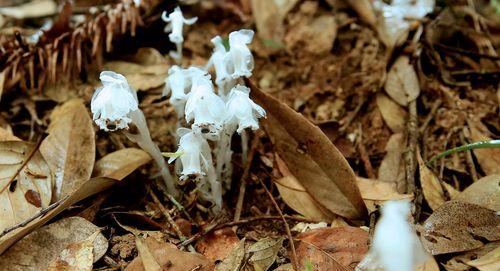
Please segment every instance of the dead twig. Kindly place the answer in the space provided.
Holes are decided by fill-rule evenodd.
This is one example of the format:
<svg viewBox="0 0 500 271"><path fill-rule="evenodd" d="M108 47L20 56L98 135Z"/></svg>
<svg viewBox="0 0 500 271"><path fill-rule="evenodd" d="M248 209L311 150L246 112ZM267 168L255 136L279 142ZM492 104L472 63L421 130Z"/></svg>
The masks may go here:
<svg viewBox="0 0 500 271"><path fill-rule="evenodd" d="M360 124L359 129L357 147L360 157L360 158L363 163L367 177L371 179L375 179L376 175L373 168L368 154L362 140L362 131L361 126Z"/></svg>
<svg viewBox="0 0 500 271"><path fill-rule="evenodd" d="M416 100L412 100L408 105L409 111L407 126L407 132L408 136L407 147L404 154L405 167L406 179L406 194L414 194L414 201L415 209L414 216L416 222L420 214L421 206L421 198L419 195L421 190L417 187L416 182L416 171L417 167L416 156L417 147L419 131L418 130L417 105Z"/></svg>
<svg viewBox="0 0 500 271"><path fill-rule="evenodd" d="M442 100L438 98L432 105L429 113L426 117L419 129L420 134L423 134L427 128L430 122L434 117L436 113L437 109L439 109L440 105L442 104Z"/></svg>

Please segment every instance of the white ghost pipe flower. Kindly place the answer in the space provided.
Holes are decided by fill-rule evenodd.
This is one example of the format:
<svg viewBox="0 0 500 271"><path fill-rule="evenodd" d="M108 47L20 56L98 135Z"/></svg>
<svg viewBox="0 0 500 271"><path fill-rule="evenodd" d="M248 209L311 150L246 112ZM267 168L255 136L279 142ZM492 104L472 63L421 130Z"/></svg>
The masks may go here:
<svg viewBox="0 0 500 271"><path fill-rule="evenodd" d="M259 129L258 118L266 116L266 112L263 108L252 101L249 96L250 90L248 87L237 84L234 88L231 89L226 106L226 113L225 122L237 124L237 132L241 134L242 130L250 127L253 131Z"/></svg>
<svg viewBox="0 0 500 271"><path fill-rule="evenodd" d="M185 118L188 123L194 119L192 127L193 130L201 134L206 138L212 140L217 140L220 132L223 127L223 122L225 105L222 99L214 93L213 87L210 81L207 82L205 77L193 79L193 86L187 100L185 110Z"/></svg>
<svg viewBox="0 0 500 271"><path fill-rule="evenodd" d="M184 108L187 98L187 93L190 89L191 85L189 74L186 69L183 69L176 65L175 65L170 68L168 72L168 76L165 80L165 86L163 92L163 96L166 96L171 93L169 101L173 105L176 112L177 112L178 118L182 118L184 115Z"/></svg>
<svg viewBox="0 0 500 271"><path fill-rule="evenodd" d="M181 177L179 178L183 181L188 180L193 180L197 182L197 185L205 199L213 203L216 212L220 211L222 203L222 189L220 184L216 179L210 147L206 139L194 131L186 128L179 128L177 132L180 137L179 147L176 153L180 153L179 159L182 166ZM177 157L173 157L169 159L169 163L173 162Z"/></svg>
<svg viewBox="0 0 500 271"><path fill-rule="evenodd" d="M177 52L170 52L170 56L177 60L180 60L182 56L182 44L184 40L183 35L183 24L192 25L197 21L197 16L189 19L184 18L180 7L176 7L173 12L167 15L167 13L165 10L162 14L162 20L168 23L163 31L167 32L171 32L169 35L169 40L176 45Z"/></svg>
<svg viewBox="0 0 500 271"><path fill-rule="evenodd" d="M242 29L242 30L231 32L229 35L229 48L228 57L229 65L233 65L233 70L231 74L232 78L235 79L239 77L249 77L252 75L252 71L254 67L254 61L253 56L247 45L251 43L253 38L254 33L252 30Z"/></svg>
<svg viewBox="0 0 500 271"><path fill-rule="evenodd" d="M234 84L234 80L231 76L232 71L234 67L230 65L227 52L222 39L220 36L215 36L211 41L215 46L212 54L205 68L208 69L212 66L214 66L216 77L216 83L218 87L219 94L224 98L228 94L229 90Z"/></svg>
<svg viewBox="0 0 500 271"><path fill-rule="evenodd" d="M105 131L109 131L122 130L129 139L137 143L143 149L152 156L160 170L167 188L167 192L174 196L177 196L177 191L167 165L157 145L152 141L144 115L138 107L138 100L135 91L130 88L126 79L123 75L110 71L103 71L100 75L103 87L97 88L91 102L91 109L94 120L99 127ZM133 124L137 129L137 133L132 133L128 130L129 124Z"/></svg>
<svg viewBox="0 0 500 271"><path fill-rule="evenodd" d="M410 213L410 202L403 200L399 201L389 201L384 204L382 208L382 217L376 225L374 235L372 246L365 257L356 268L357 271L366 270L378 270L382 269L386 271L413 271L419 265L425 262L428 256L421 243L412 226L407 220Z"/></svg>

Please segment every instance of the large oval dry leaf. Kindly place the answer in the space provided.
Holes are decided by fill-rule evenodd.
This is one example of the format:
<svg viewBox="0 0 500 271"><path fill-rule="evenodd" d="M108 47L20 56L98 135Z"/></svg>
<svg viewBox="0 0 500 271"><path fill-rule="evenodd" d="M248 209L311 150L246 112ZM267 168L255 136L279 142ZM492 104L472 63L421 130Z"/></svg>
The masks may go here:
<svg viewBox="0 0 500 271"><path fill-rule="evenodd" d="M127 176L141 165L145 164L151 160L151 156L143 150L135 148L125 148L106 155L95 163L94 169L93 176L106 177L114 179L122 179Z"/></svg>
<svg viewBox="0 0 500 271"><path fill-rule="evenodd" d="M286 164L290 171L300 182L314 199L333 213L352 219L359 219L364 217L367 211L356 183L356 178L351 168L343 156L323 132L316 126L288 106L260 90L248 81L252 89L251 93L256 102L262 106L268 113L268 119L263 122L266 131L271 140L276 151Z"/></svg>
<svg viewBox="0 0 500 271"><path fill-rule="evenodd" d="M99 235L102 236L99 231L97 231L86 239L82 241L78 241L73 243L68 244L60 253L58 257L49 264L47 271L91 271L93 267L94 257L93 253L94 249L94 242Z"/></svg>
<svg viewBox="0 0 500 271"><path fill-rule="evenodd" d="M403 132L405 128L406 124L407 113L405 109L400 106L386 95L382 93L377 93L376 100L377 106L381 114L384 121L391 130L392 132L396 133Z"/></svg>
<svg viewBox="0 0 500 271"><path fill-rule="evenodd" d="M227 257L220 263L215 267L215 271L229 271L240 270L244 260L246 254L245 245L245 239L243 238L231 251Z"/></svg>
<svg viewBox="0 0 500 271"><path fill-rule="evenodd" d="M254 270L258 270L267 271L271 265L275 262L279 251L283 248L283 242L284 238L280 237L276 238L264 238L259 240L255 243L249 246L246 253L250 253L249 264L253 266Z"/></svg>
<svg viewBox="0 0 500 271"><path fill-rule="evenodd" d="M465 251L481 247L485 242L500 240L500 218L495 211L484 208L478 205L456 201L449 201L444 204L438 209L423 223L422 242L433 255Z"/></svg>
<svg viewBox="0 0 500 271"><path fill-rule="evenodd" d="M484 172L488 175L500 173L500 148L485 148L483 149L475 149L473 150L475 157L476 155L477 160ZM478 122L470 121L469 122L470 137L473 142L483 141L492 139L483 132L487 129Z"/></svg>
<svg viewBox="0 0 500 271"><path fill-rule="evenodd" d="M387 142L385 149L386 153L380 165L378 172L378 180L381 181L391 183L395 183L398 191L403 192L405 183L405 176L404 167L402 161L402 156L404 151L406 147L405 137L403 133L397 133L392 135Z"/></svg>
<svg viewBox="0 0 500 271"><path fill-rule="evenodd" d="M0 270L9 271L46 270L50 263L58 257L63 249L70 244L85 240L99 230L99 227L80 217L68 217L60 220L34 231L18 242L14 245L2 255L0 257ZM105 253L108 247L108 243L106 239L102 234L98 234L93 243L93 258L94 262L101 258Z"/></svg>
<svg viewBox="0 0 500 271"><path fill-rule="evenodd" d="M219 229L209 233L203 237L203 239L196 243L196 251L202 254L206 257L214 262L221 261L227 258L235 247L240 243L240 241L236 234L229 226L225 228Z"/></svg>
<svg viewBox="0 0 500 271"><path fill-rule="evenodd" d="M39 227L64 210L73 204L83 199L107 189L119 181L120 180L103 177L97 177L89 180L84 183L73 193L59 202L54 208L43 216L32 221L25 226L12 231L0 237L0 254L4 252L7 248L27 234L35 228ZM120 170L121 167L117 167L118 172L106 171L110 176L123 176L123 171ZM143 159L139 159L134 163L137 168L145 164L147 161ZM124 161L124 164L129 164L129 161Z"/></svg>
<svg viewBox="0 0 500 271"><path fill-rule="evenodd" d="M500 211L500 174L494 174L482 178L472 184L454 198L455 200L460 201L472 203L483 206L483 207L497 211Z"/></svg>
<svg viewBox="0 0 500 271"><path fill-rule="evenodd" d="M418 97L420 93L420 89L419 82L417 75L413 67L410 63L410 59L406 56L400 56L395 62L391 68L388 73L387 78L385 85L385 89L389 96L395 101L399 104L403 106L407 106L409 102L414 100Z"/></svg>
<svg viewBox="0 0 500 271"><path fill-rule="evenodd" d="M52 174L49 167L37 149L30 159L29 157L35 147L34 144L18 141L4 141L0 143L0 233L6 229L23 222L31 217L41 210L49 205L52 197L52 191L54 182ZM20 171L10 184L9 182L18 171ZM29 160L26 164L27 158Z"/></svg>
<svg viewBox="0 0 500 271"><path fill-rule="evenodd" d="M48 163L55 177L56 199L60 199L70 194L84 182L90 178L95 160L95 144L94 131L92 121L86 108L81 100L77 99L73 99L65 103L53 111L50 118L51 122L48 128L49 134L40 147L40 151Z"/></svg>

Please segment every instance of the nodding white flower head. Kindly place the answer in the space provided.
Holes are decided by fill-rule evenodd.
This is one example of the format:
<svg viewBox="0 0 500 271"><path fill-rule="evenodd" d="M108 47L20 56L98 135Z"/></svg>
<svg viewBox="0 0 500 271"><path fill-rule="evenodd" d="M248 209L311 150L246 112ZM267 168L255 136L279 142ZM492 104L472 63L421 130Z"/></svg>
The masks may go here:
<svg viewBox="0 0 500 271"><path fill-rule="evenodd" d="M355 270L373 270L382 269L388 271L412 271L415 267L424 262L428 256L408 219L410 212L410 202L403 200L398 201L389 201L384 204L382 208L382 217L376 225L374 235L372 246L369 252Z"/></svg>
<svg viewBox="0 0 500 271"><path fill-rule="evenodd" d="M212 64L215 70L216 76L216 83L219 87L227 81L232 80L231 74L234 67L232 67L228 61L228 52L227 52L222 39L220 36L216 36L210 41L215 45L212 55L207 66L207 70Z"/></svg>
<svg viewBox="0 0 500 271"><path fill-rule="evenodd" d="M194 180L198 180L206 175L206 168L212 163L211 158L210 148L205 138L191 130L186 128L179 128L177 132L180 137L179 147L177 151L181 155L179 156L182 167L182 170L180 179L184 181L189 179ZM170 163L174 161L177 157L171 157L168 162Z"/></svg>
<svg viewBox="0 0 500 271"><path fill-rule="evenodd" d="M93 114L93 119L100 128L105 131L113 131L128 128L128 124L132 121L129 115L129 113L138 109L138 102L135 94L128 84L127 80L123 75L110 71L104 71L100 73L100 79L103 86L96 89L91 101L91 110Z"/></svg>
<svg viewBox="0 0 500 271"><path fill-rule="evenodd" d="M202 78L198 78L199 80L193 83L193 87L190 93L189 93L185 109L186 121L189 122L194 119L194 122L192 128L196 133L200 133L206 138L212 140L218 140L220 131L222 130L225 105L222 99L214 93L212 83Z"/></svg>
<svg viewBox="0 0 500 271"><path fill-rule="evenodd" d="M183 36L183 24L192 25L197 21L197 16L189 19L184 18L180 7L176 7L173 12L167 15L167 13L165 10L162 14L162 19L168 23L164 30L166 32L170 32L169 37L170 41L174 43L181 43L184 41Z"/></svg>
<svg viewBox="0 0 500 271"><path fill-rule="evenodd" d="M233 123L238 125L237 132L240 133L246 128L250 128L253 130L257 130L259 127L258 118L266 116L266 112L263 108L252 101L249 96L250 89L245 86L237 85L231 89L226 106L226 114L225 121L229 123Z"/></svg>
<svg viewBox="0 0 500 271"><path fill-rule="evenodd" d="M242 29L242 30L231 32L229 35L229 44L230 48L228 54L229 62L230 60L233 67L233 71L231 75L234 78L243 77L249 77L252 75L252 71L254 67L254 60L252 54L247 45L251 43L253 38L254 33L252 30Z"/></svg>

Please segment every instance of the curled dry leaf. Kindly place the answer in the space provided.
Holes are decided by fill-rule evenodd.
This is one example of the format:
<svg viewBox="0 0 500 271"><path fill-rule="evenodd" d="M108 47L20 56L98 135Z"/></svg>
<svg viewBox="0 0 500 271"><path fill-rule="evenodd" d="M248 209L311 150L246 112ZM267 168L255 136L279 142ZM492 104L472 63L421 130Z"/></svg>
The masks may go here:
<svg viewBox="0 0 500 271"><path fill-rule="evenodd" d="M267 120L263 121L264 127L273 144L275 150L288 167L290 171L299 181L316 201L333 213L352 219L360 219L366 215L367 211L356 183L356 178L351 168L343 156L323 132L315 125L310 122L304 117L272 96L265 93L249 82L248 83L252 90L251 94L254 100L264 108L268 114Z"/></svg>
<svg viewBox="0 0 500 271"><path fill-rule="evenodd" d="M78 99L73 99L54 109L50 116L51 122L48 128L49 135L45 139L40 146L40 150L54 174L55 180L55 199L58 200L70 194L78 188L90 178L95 160L95 136L91 118L82 100Z"/></svg>
<svg viewBox="0 0 500 271"><path fill-rule="evenodd" d="M84 241L95 233L100 231L98 227L83 218L77 217L68 217L60 220L34 231L18 242L0 256L0 270L9 271L46 270L52 262L56 260L58 256L63 256L62 251L68 247L68 245ZM98 233L93 239L92 244L93 262L99 260L105 253L108 247L108 243L106 239L102 234Z"/></svg>
<svg viewBox="0 0 500 271"><path fill-rule="evenodd" d="M25 221L50 204L54 182L53 176L48 165L38 150L33 149L37 147L33 144L20 141L2 141L0 144L0 233L7 229Z"/></svg>
<svg viewBox="0 0 500 271"><path fill-rule="evenodd" d="M139 238L136 237L136 247L143 266L145 271L160 271L163 269L162 268L155 258L152 252L145 242Z"/></svg>
<svg viewBox="0 0 500 271"><path fill-rule="evenodd" d="M419 152L417 152L417 158L419 167L420 179L423 194L430 207L434 210L438 209L442 204L446 202L446 198L443 189L446 189L448 194L452 198L459 193L459 192L450 185L444 182L441 182L434 174L426 165L421 156Z"/></svg>
<svg viewBox="0 0 500 271"><path fill-rule="evenodd" d="M361 261L368 250L368 233L360 228L345 226L347 227L324 228L311 230L307 232L298 235L297 237L300 241L297 246L297 255L301 266L310 261L316 271L344 270L351 270Z"/></svg>
<svg viewBox="0 0 500 271"><path fill-rule="evenodd" d="M384 121L391 130L392 132L397 133L403 132L405 128L406 124L407 114L406 110L399 105L383 93L377 93L376 100L377 106L381 114Z"/></svg>
<svg viewBox="0 0 500 271"><path fill-rule="evenodd" d="M493 174L482 178L472 184L454 198L455 200L460 201L467 202L479 205L483 207L497 211L500 211L500 174Z"/></svg>
<svg viewBox="0 0 500 271"><path fill-rule="evenodd" d="M494 250L500 247L500 241L495 242L491 242L477 249L467 251L454 256L444 264L445 268L448 270L467 271L472 268L468 265L466 263L480 258L484 256Z"/></svg>
<svg viewBox="0 0 500 271"><path fill-rule="evenodd" d="M481 271L496 271L500 270L500 246L485 255L477 259L467 262L467 264L476 268L480 270Z"/></svg>
<svg viewBox="0 0 500 271"><path fill-rule="evenodd" d="M475 157L476 155L477 160L484 172L488 175L500 173L500 148L485 148L483 149L475 149L473 150ZM468 121L468 123L470 134L470 138L472 142L476 142L481 141L490 140L493 139L486 134L487 128L482 125L479 121Z"/></svg>
<svg viewBox="0 0 500 271"><path fill-rule="evenodd" d="M158 270L181 271L191 270L206 271L213 270L214 268L213 264L206 258L200 254L181 251L172 244L158 241L150 237L139 242L143 242L140 246L143 253L137 257L126 267L125 271L156 271L158 266L162 269ZM144 257L148 260L147 267L145 266L143 261Z"/></svg>
<svg viewBox="0 0 500 271"><path fill-rule="evenodd" d="M393 200L412 199L414 196L407 194L401 194L397 191L395 183L384 182L376 180L369 179L358 177L357 182L359 188L361 192L362 197L369 211L372 212L377 209L376 205L378 205L384 202L389 200Z"/></svg>
<svg viewBox="0 0 500 271"><path fill-rule="evenodd" d="M402 156L404 151L406 147L405 137L403 133L397 133L392 135L387 142L385 149L386 153L380 165L378 172L378 180L381 181L391 183L395 183L398 191L403 192L405 181L405 177L404 166L402 162Z"/></svg>
<svg viewBox="0 0 500 271"><path fill-rule="evenodd" d="M96 162L94 168L93 172L93 176L106 177L120 180L127 176L131 173L138 168L138 165L142 165L147 163L151 160L151 156L143 150L135 148L126 148L114 152L107 155L102 158Z"/></svg>
<svg viewBox="0 0 500 271"><path fill-rule="evenodd" d="M39 227L73 204L79 201L109 188L120 180L103 177L96 177L85 182L75 191L70 195L54 205L52 209L47 212L44 216L41 216L28 223L23 227L19 227L0 237L0 254L4 252L8 248L18 240L29 233L35 228ZM136 168L140 167L146 163L143 158L135 162ZM112 176L123 176L123 172L119 173L109 172L108 174ZM130 161L124 160L124 164L130 164ZM118 166L117 170L123 167Z"/></svg>
<svg viewBox="0 0 500 271"><path fill-rule="evenodd" d="M319 221L332 221L336 216L318 203L314 199L307 191L302 184L298 181L296 177L292 175L286 166L283 160L276 154L276 159L278 167L284 177L276 181L275 184L284 202L295 211L307 218Z"/></svg>
<svg viewBox="0 0 500 271"><path fill-rule="evenodd" d="M415 70L413 66L411 65L409 57L403 55L398 58L395 62L390 69L388 73L387 78L385 85L385 90L390 97L396 102L402 106L407 106L409 102L413 101L419 96L420 92L420 87L418 78Z"/></svg>
<svg viewBox="0 0 500 271"><path fill-rule="evenodd" d="M94 247L94 242L96 238L101 234L97 230L94 234L90 235L87 239L73 243L69 244L62 250L57 258L48 265L47 271L91 271L93 266L93 262L94 257L93 253Z"/></svg>
<svg viewBox="0 0 500 271"><path fill-rule="evenodd" d="M377 18L370 0L347 0L347 1L352 8L358 13L361 20L371 26L375 26L377 22Z"/></svg>
<svg viewBox="0 0 500 271"><path fill-rule="evenodd" d="M239 241L239 242L232 250L226 258L219 264L215 267L215 271L229 271L240 270L242 265L245 258L246 251L245 250L245 239L243 239Z"/></svg>
<svg viewBox="0 0 500 271"><path fill-rule="evenodd" d="M284 238L279 237L277 238L264 238L249 246L246 252L251 255L249 260L249 264L253 266L254 270L258 270L267 271L271 265L276 261L277 255L279 251L282 247Z"/></svg>
<svg viewBox="0 0 500 271"><path fill-rule="evenodd" d="M209 233L200 241L196 245L196 250L202 254L206 257L214 262L219 261L226 259L231 252L240 242L240 240L232 229L227 227Z"/></svg>
<svg viewBox="0 0 500 271"><path fill-rule="evenodd" d="M478 205L456 201L450 201L445 203L430 216L424 223L421 235L422 242L433 255L465 251L481 247L488 241L493 241L500 240L500 232L499 228L500 222L500 218L495 211L484 208Z"/></svg>

